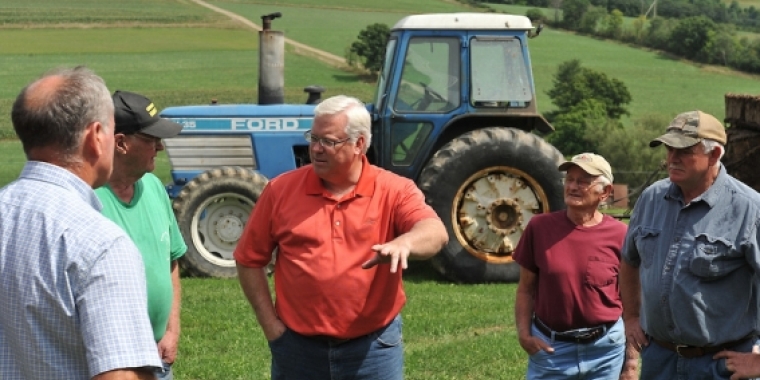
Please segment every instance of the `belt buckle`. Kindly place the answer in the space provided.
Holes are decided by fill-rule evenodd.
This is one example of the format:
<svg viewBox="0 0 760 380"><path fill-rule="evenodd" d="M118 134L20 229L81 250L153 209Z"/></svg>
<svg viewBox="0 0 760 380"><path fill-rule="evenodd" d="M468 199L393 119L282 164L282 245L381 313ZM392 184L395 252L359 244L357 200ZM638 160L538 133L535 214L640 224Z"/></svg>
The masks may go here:
<svg viewBox="0 0 760 380"><path fill-rule="evenodd" d="M680 351L680 349L686 349L690 347L690 346L687 345L677 344L675 346L675 351L679 357L685 357Z"/></svg>

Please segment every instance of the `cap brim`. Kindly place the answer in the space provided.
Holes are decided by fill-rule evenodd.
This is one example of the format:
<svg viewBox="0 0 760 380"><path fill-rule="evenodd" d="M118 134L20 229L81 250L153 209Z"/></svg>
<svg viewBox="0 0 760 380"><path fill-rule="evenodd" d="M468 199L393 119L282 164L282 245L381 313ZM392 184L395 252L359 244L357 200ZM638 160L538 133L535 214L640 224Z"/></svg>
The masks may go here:
<svg viewBox="0 0 760 380"><path fill-rule="evenodd" d="M156 122L148 127L141 130L139 132L152 136L160 138L168 138L173 137L179 134L183 127L182 125L174 122L167 119L162 118Z"/></svg>
<svg viewBox="0 0 760 380"><path fill-rule="evenodd" d="M683 134L677 133L667 133L651 141L649 144L650 147L656 147L662 144L677 149L681 149L688 148L702 141L702 139L694 137L687 136Z"/></svg>
<svg viewBox="0 0 760 380"><path fill-rule="evenodd" d="M596 176L605 174L603 172L595 168L590 167L584 164L575 162L568 161L561 164L557 169L561 171L567 171L572 165L577 166L588 174Z"/></svg>

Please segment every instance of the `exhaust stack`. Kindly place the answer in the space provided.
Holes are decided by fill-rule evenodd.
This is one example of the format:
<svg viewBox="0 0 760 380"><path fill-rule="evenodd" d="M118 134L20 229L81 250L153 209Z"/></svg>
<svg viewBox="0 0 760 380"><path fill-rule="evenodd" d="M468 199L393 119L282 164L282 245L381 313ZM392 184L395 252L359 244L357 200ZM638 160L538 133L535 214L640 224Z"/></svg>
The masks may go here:
<svg viewBox="0 0 760 380"><path fill-rule="evenodd" d="M283 32L271 30L271 23L273 19L281 17L281 12L276 12L271 14L261 16L263 23L263 30L259 32L260 41L259 46L260 57L259 64L259 73L258 104L264 105L269 104L280 104L284 103L284 52L285 40Z"/></svg>

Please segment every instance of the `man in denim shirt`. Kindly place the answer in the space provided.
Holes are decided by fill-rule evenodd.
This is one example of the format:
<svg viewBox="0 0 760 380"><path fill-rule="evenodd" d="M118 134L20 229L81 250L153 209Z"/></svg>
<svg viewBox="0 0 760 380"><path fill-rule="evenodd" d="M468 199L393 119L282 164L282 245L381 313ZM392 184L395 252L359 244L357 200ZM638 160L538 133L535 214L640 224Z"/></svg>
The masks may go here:
<svg viewBox="0 0 760 380"><path fill-rule="evenodd" d="M722 349L749 353L756 340L758 317L758 279L760 275L760 248L758 244L758 224L760 220L760 195L728 174L720 162L726 141L724 126L714 117L697 110L678 115L668 127L665 134L650 142L651 147L666 145L669 178L657 182L644 191L636 204L623 248L621 268L621 289L627 340L642 352L641 378L650 380L667 379L729 379L732 373L723 358L714 356Z"/></svg>

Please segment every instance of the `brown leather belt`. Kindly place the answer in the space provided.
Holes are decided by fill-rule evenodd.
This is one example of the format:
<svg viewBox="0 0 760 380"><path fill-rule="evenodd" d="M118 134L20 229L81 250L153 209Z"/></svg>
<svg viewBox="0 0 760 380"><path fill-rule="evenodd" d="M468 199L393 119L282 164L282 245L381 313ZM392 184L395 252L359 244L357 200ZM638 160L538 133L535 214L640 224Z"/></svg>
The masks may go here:
<svg viewBox="0 0 760 380"><path fill-rule="evenodd" d="M539 318L535 317L534 321L537 328L541 333L551 338L553 336L554 340L581 344L590 343L595 341L606 333L617 321L604 324L586 329L576 332L560 332L554 331L542 322Z"/></svg>
<svg viewBox="0 0 760 380"><path fill-rule="evenodd" d="M686 358L694 358L710 354L716 353L720 351L738 346L748 342L756 338L757 337L753 334L738 340L717 345L701 347L684 345L663 341L650 337L650 339L660 346L676 353L680 356Z"/></svg>

